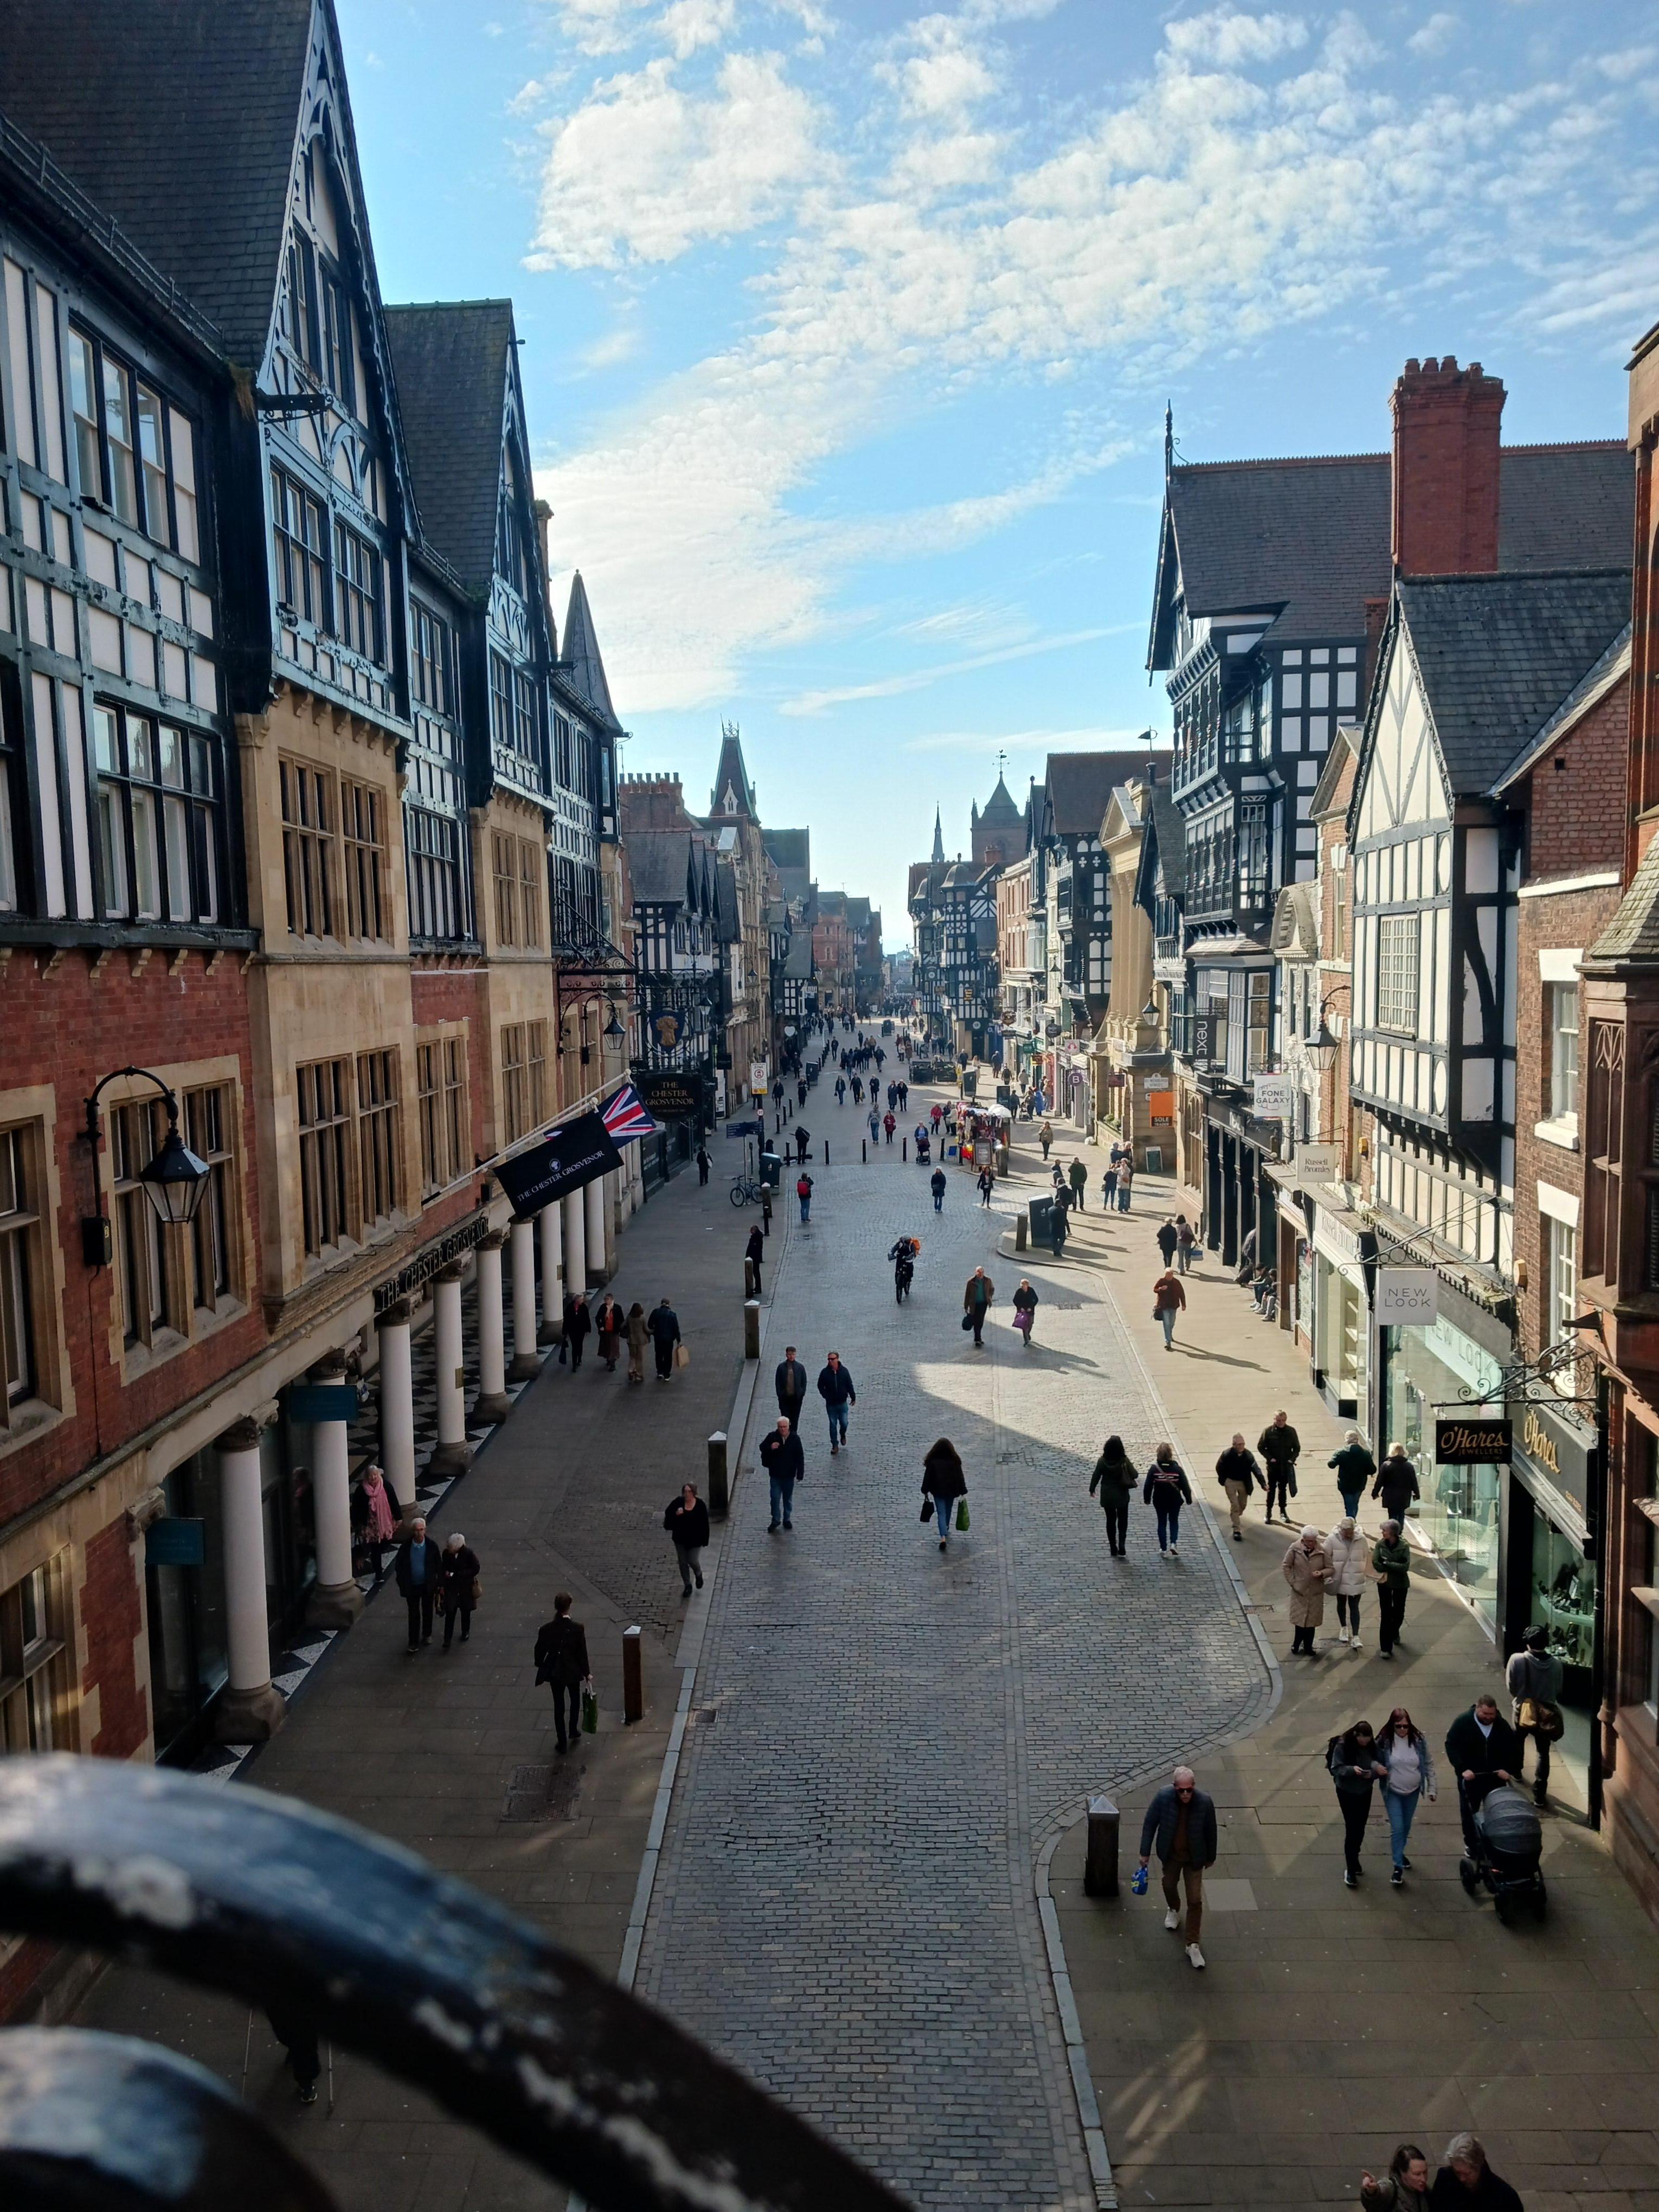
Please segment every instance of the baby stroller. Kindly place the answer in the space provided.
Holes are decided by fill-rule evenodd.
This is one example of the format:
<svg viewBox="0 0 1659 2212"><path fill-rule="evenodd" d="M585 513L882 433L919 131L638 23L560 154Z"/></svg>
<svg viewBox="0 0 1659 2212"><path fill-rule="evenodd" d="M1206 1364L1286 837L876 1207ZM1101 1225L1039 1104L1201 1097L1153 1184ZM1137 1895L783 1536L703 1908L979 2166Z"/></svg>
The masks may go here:
<svg viewBox="0 0 1659 2212"><path fill-rule="evenodd" d="M1516 1909L1529 1902L1540 1921L1547 1910L1546 1884L1540 1871L1541 1826L1536 1809L1522 1791L1510 1784L1492 1788L1474 1814L1474 1827L1481 1842L1479 1858L1463 1857L1459 1874L1468 1893L1475 1898L1483 1887L1492 1893L1498 1919L1507 1926Z"/></svg>

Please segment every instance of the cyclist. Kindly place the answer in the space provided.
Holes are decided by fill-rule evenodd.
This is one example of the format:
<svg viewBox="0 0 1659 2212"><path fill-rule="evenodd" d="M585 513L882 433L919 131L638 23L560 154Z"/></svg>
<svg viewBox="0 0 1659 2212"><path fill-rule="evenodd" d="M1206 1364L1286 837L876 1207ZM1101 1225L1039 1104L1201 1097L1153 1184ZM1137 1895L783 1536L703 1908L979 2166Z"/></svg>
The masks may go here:
<svg viewBox="0 0 1659 2212"><path fill-rule="evenodd" d="M895 1272L896 1302L902 1302L912 1285L915 1257L920 1249L919 1241L902 1235L887 1254L887 1258L894 1263Z"/></svg>

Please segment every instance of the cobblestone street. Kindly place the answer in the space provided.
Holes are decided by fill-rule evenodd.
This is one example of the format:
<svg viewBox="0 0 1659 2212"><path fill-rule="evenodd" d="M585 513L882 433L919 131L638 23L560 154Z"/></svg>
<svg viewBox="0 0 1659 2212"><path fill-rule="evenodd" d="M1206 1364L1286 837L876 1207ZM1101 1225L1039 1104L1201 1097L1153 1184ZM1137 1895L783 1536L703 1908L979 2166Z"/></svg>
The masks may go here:
<svg viewBox="0 0 1659 2212"><path fill-rule="evenodd" d="M1127 1562L1112 1562L1086 1478L1104 1433L1115 1427L1143 1466L1162 1431L1160 1408L1097 1268L1033 1258L1027 1271L1042 1302L1029 1353L1012 1331L1010 1298L1022 1270L1005 1252L1013 1195L1038 1187L1018 1176L986 1212L968 1172L954 1168L943 1217L933 1215L926 1172L884 1146L861 1165L852 1108L818 1113L839 1165L817 1168L811 1224L793 1223L768 1322L763 1381L707 1637L637 1985L925 2205L1091 2206L1095 2200L1044 1953L1031 1869L1043 1833L1087 1787L1120 1782L1249 1726L1267 1709L1268 1676L1229 1576L1201 1518L1190 1515L1179 1560L1161 1561L1139 1521ZM807 1473L791 1532L769 1533L766 1490L752 1449L770 1419L770 1370L792 1340L813 1376L833 1346L859 1390L848 1454L832 1462L817 1399L805 1419ZM969 1476L972 1527L944 1555L919 1517L921 1457L941 1433L956 1442ZM982 1261L998 1289L983 1352L959 1327L964 1278ZM923 1240L912 1302L896 1310L886 1249L902 1230Z"/></svg>

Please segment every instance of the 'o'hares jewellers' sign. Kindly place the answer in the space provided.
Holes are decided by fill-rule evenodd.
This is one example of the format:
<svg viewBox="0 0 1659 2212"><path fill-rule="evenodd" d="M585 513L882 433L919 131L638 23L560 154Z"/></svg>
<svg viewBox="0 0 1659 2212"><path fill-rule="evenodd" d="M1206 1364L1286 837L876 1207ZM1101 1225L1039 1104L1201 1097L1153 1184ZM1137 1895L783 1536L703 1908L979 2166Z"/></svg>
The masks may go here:
<svg viewBox="0 0 1659 2212"><path fill-rule="evenodd" d="M1512 1439L1511 1423L1506 1419L1437 1419L1435 1425L1435 1453L1437 1464L1460 1466L1507 1462L1510 1460Z"/></svg>
<svg viewBox="0 0 1659 2212"><path fill-rule="evenodd" d="M1534 1469L1583 1511L1586 1510L1590 1492L1591 1464L1596 1446L1596 1432L1542 1404L1528 1400L1511 1402L1516 1444L1515 1458L1523 1470Z"/></svg>

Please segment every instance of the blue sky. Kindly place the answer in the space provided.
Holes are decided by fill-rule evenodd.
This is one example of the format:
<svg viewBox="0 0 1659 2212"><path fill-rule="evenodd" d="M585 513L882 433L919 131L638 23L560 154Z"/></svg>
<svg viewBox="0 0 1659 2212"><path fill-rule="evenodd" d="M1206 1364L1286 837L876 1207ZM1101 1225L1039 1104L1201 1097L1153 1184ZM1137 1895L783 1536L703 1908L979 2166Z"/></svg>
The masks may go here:
<svg viewBox="0 0 1659 2212"><path fill-rule="evenodd" d="M1477 358L1507 383L1510 442L1621 434L1627 346L1659 313L1656 18L1635 1L1488 0L1310 9L1130 6L1119 0L969 0L933 10L848 0L338 0L382 286L388 299L514 296L542 491L555 505L555 566L584 570L634 771L678 769L699 799L712 777L721 717L738 720L766 819L811 825L819 881L876 896L902 943L904 863L927 852L937 801L954 853L1005 752L1017 798L1047 752L1119 742L1169 717L1144 668L1167 397L1187 459L1381 449L1390 383L1408 355Z"/></svg>

